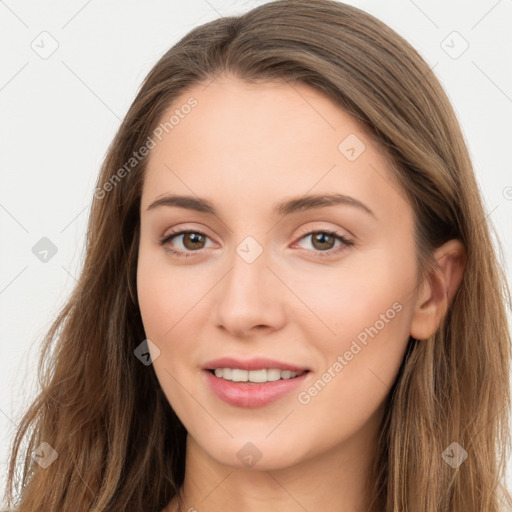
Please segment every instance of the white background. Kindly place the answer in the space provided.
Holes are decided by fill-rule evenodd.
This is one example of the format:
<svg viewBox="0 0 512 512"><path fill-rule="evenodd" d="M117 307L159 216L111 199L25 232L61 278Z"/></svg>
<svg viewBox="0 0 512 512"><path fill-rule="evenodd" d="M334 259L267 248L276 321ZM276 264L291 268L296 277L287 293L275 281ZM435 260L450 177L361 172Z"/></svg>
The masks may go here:
<svg viewBox="0 0 512 512"><path fill-rule="evenodd" d="M0 327L0 485L4 488L8 447L21 413L34 395L37 383L36 362L42 337L72 289L81 266L86 225L96 177L109 144L143 80L160 56L192 28L221 16L240 14L264 2L239 0L135 1L74 0L69 2L2 0L0 4L0 82L2 179L0 190ZM512 4L511 0L436 1L416 0L373 1L353 0L348 2L378 17L407 39L434 69L454 105L473 160L489 220L494 224L503 247L502 262L511 261L512 177L510 159L512 100ZM48 237L58 248L56 255L44 264L31 251L41 237ZM464 42L451 32L457 31L470 45L458 58L452 58ZM33 48L46 52L58 43L57 51L43 60ZM508 486L512 489L512 464L510 460Z"/></svg>

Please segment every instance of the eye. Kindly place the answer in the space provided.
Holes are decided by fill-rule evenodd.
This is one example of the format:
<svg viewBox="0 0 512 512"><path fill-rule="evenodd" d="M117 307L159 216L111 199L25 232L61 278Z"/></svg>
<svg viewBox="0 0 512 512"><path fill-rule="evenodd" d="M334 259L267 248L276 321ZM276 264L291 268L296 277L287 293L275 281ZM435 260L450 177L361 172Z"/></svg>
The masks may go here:
<svg viewBox="0 0 512 512"><path fill-rule="evenodd" d="M163 236L160 240L160 245L165 246L165 250L179 257L186 257L193 256L193 253L203 249L205 241L210 238L205 233L195 230L181 230ZM335 231L327 230L319 230L303 233L299 240L302 240L311 237L313 247L313 251L322 257L335 255L344 250L348 247L354 245L354 242L345 237L344 235ZM176 249L168 245L174 238L183 237L181 242L185 250ZM340 244L335 250L333 246L337 240Z"/></svg>
<svg viewBox="0 0 512 512"><path fill-rule="evenodd" d="M181 250L177 250L168 246L169 242L175 238L183 237L181 244L182 243L187 251L195 252L198 250L203 248L202 245L205 239L209 238L206 234L196 230L181 230L165 235L160 240L160 245L165 246L165 250L180 257L188 257L194 255Z"/></svg>
<svg viewBox="0 0 512 512"><path fill-rule="evenodd" d="M312 245L314 249L320 249L313 251L319 253L318 255L322 257L329 256L334 256L355 243L342 234L331 230L318 230L316 231L310 231L302 235L300 239L301 240L311 237ZM336 241L340 241L340 245L336 249L332 248Z"/></svg>

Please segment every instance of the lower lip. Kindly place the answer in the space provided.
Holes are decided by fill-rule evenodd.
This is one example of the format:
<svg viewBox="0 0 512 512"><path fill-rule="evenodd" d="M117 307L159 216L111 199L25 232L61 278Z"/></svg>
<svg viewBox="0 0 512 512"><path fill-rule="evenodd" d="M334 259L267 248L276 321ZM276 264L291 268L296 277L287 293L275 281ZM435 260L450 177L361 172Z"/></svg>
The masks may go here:
<svg viewBox="0 0 512 512"><path fill-rule="evenodd" d="M303 383L310 372L307 372L295 378L285 379L257 384L230 381L217 377L209 371L205 370L207 380L212 390L220 399L233 406L249 408L255 408L267 405L277 400L295 389Z"/></svg>

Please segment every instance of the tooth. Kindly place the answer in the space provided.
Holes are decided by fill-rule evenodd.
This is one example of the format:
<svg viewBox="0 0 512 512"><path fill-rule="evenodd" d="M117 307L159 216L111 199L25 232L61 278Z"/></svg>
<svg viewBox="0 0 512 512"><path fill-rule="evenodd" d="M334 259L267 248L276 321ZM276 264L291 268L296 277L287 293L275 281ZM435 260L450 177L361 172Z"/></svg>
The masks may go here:
<svg viewBox="0 0 512 512"><path fill-rule="evenodd" d="M238 369L233 369L232 372L232 380L236 382L247 382L248 378L248 373L250 373L246 370Z"/></svg>
<svg viewBox="0 0 512 512"><path fill-rule="evenodd" d="M281 375L281 370L279 369L270 369L268 370L267 371L267 380L270 381L276 381L280 379Z"/></svg>
<svg viewBox="0 0 512 512"><path fill-rule="evenodd" d="M249 371L249 376L248 378L250 382L259 383L266 382L267 380L267 370L263 369L259 370L255 370Z"/></svg>
<svg viewBox="0 0 512 512"><path fill-rule="evenodd" d="M247 371L242 369L224 368L217 368L213 370L216 377L236 382L243 382L262 383L276 381L281 379L285 380L296 377L300 374L291 370L269 369L264 369Z"/></svg>

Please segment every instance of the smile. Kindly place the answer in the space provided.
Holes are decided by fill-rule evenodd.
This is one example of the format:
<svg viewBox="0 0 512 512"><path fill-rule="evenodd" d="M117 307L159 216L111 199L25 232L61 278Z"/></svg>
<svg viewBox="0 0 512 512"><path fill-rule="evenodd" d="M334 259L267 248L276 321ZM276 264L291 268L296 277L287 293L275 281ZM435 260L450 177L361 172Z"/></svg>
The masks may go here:
<svg viewBox="0 0 512 512"><path fill-rule="evenodd" d="M235 407L252 408L264 407L288 395L304 383L311 372L306 370L299 374L288 370L271 369L251 370L251 371L227 368L218 368L214 370L203 370L202 374L206 380L206 384L216 397L220 398L224 402ZM227 370L227 375L232 371L229 379L223 373ZM248 379L261 379L256 382ZM220 371L223 376L216 376Z"/></svg>
<svg viewBox="0 0 512 512"><path fill-rule="evenodd" d="M215 376L229 381L238 382L243 382L260 383L271 382L281 380L286 380L297 377L298 375L302 375L306 371L300 372L300 373L288 370L283 370L272 368L271 369L247 370L235 368L217 368L213 370Z"/></svg>

